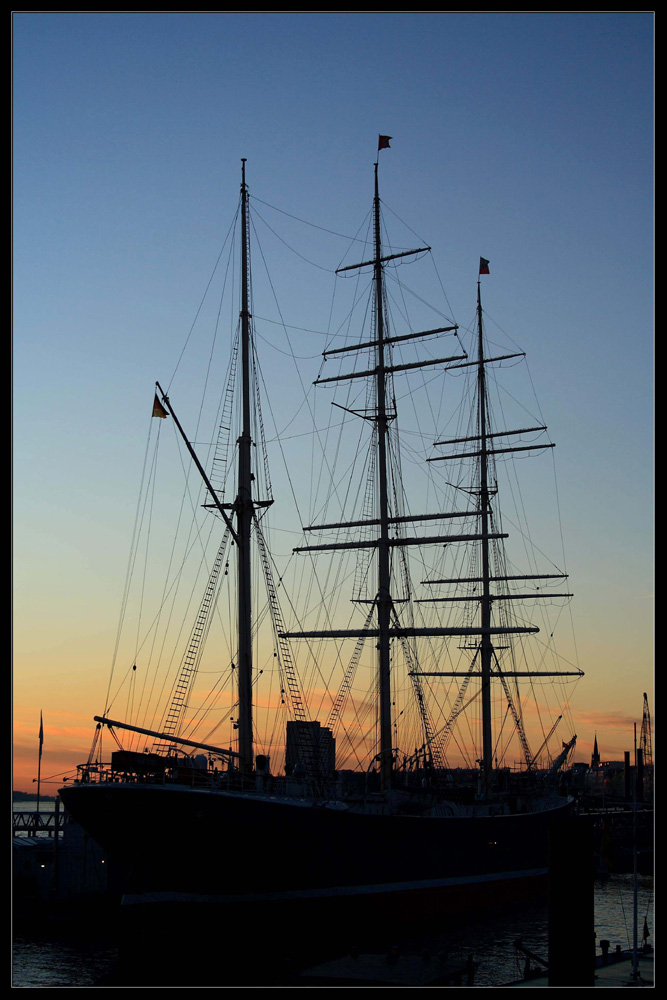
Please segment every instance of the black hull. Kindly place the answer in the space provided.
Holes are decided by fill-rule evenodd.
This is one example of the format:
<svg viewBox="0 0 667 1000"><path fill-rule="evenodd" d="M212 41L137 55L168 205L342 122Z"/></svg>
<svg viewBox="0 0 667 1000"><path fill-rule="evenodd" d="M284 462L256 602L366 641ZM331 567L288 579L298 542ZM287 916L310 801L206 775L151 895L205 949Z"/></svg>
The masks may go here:
<svg viewBox="0 0 667 1000"><path fill-rule="evenodd" d="M340 806L176 786L110 783L71 786L60 791L67 809L123 870L123 904L141 906L152 904L297 904L301 901L356 901L360 906L372 901L413 903L420 907L437 895L472 900L512 897L523 886L544 884L548 871L549 832L552 824L569 813L569 803L545 811L515 815L431 817L371 814L352 811Z"/></svg>

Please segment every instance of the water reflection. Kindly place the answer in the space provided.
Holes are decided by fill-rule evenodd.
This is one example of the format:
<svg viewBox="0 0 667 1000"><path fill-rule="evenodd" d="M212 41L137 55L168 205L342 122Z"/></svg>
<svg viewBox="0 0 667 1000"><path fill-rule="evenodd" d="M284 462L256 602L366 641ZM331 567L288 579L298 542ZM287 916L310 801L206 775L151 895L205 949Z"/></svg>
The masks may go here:
<svg viewBox="0 0 667 1000"><path fill-rule="evenodd" d="M546 902L500 907L478 914L458 918L453 913L438 925L434 924L416 934L406 933L396 926L394 937L386 942L387 949L396 944L402 952L440 954L454 963L464 964L470 954L478 964L475 986L497 986L522 978L525 956L515 950L514 943L518 937L529 951L546 959L548 952L548 908ZM113 941L89 939L77 944L63 935L61 941L44 935L43 939L33 941L27 936L17 938L14 944L14 987L65 987L112 985L117 975L117 953ZM632 947L633 929L633 877L629 875L612 875L607 880L595 883L595 929L599 952L599 939L609 940L612 952L618 944L623 949ZM645 916L652 936L653 930L653 879L644 875L638 879L639 945ZM656 945L651 935L650 944ZM196 972L192 984L196 985Z"/></svg>

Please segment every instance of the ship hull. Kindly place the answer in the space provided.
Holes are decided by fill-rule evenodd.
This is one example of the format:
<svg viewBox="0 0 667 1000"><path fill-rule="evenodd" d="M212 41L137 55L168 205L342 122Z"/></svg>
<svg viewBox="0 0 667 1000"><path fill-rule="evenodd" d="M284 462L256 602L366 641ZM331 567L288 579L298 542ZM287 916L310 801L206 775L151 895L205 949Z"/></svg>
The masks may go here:
<svg viewBox="0 0 667 1000"><path fill-rule="evenodd" d="M378 903L423 904L441 896L468 900L511 898L521 887L543 885L547 877L550 829L570 812L567 800L541 812L493 816L444 816L384 815L352 810L339 803L326 804L180 786L109 783L71 786L60 791L66 808L122 870L123 905L178 904L296 904L300 901Z"/></svg>

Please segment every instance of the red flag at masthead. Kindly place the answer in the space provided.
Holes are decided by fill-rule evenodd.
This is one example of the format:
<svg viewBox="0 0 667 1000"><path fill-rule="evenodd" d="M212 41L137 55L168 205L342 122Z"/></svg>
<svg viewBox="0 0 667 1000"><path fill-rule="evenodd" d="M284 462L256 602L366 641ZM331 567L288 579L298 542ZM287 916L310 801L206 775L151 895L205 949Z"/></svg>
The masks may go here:
<svg viewBox="0 0 667 1000"><path fill-rule="evenodd" d="M153 406L152 417L166 418L168 414L158 398L157 394L155 394L154 402Z"/></svg>

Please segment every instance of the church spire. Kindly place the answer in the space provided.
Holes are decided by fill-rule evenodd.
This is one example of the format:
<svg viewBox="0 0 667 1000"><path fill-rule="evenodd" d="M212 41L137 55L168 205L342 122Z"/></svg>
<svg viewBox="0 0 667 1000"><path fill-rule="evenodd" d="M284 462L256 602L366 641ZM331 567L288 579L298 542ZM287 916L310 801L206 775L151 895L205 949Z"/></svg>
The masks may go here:
<svg viewBox="0 0 667 1000"><path fill-rule="evenodd" d="M596 733L594 743L594 747L591 759L591 768L598 768L600 765L600 756L598 748L597 737Z"/></svg>

